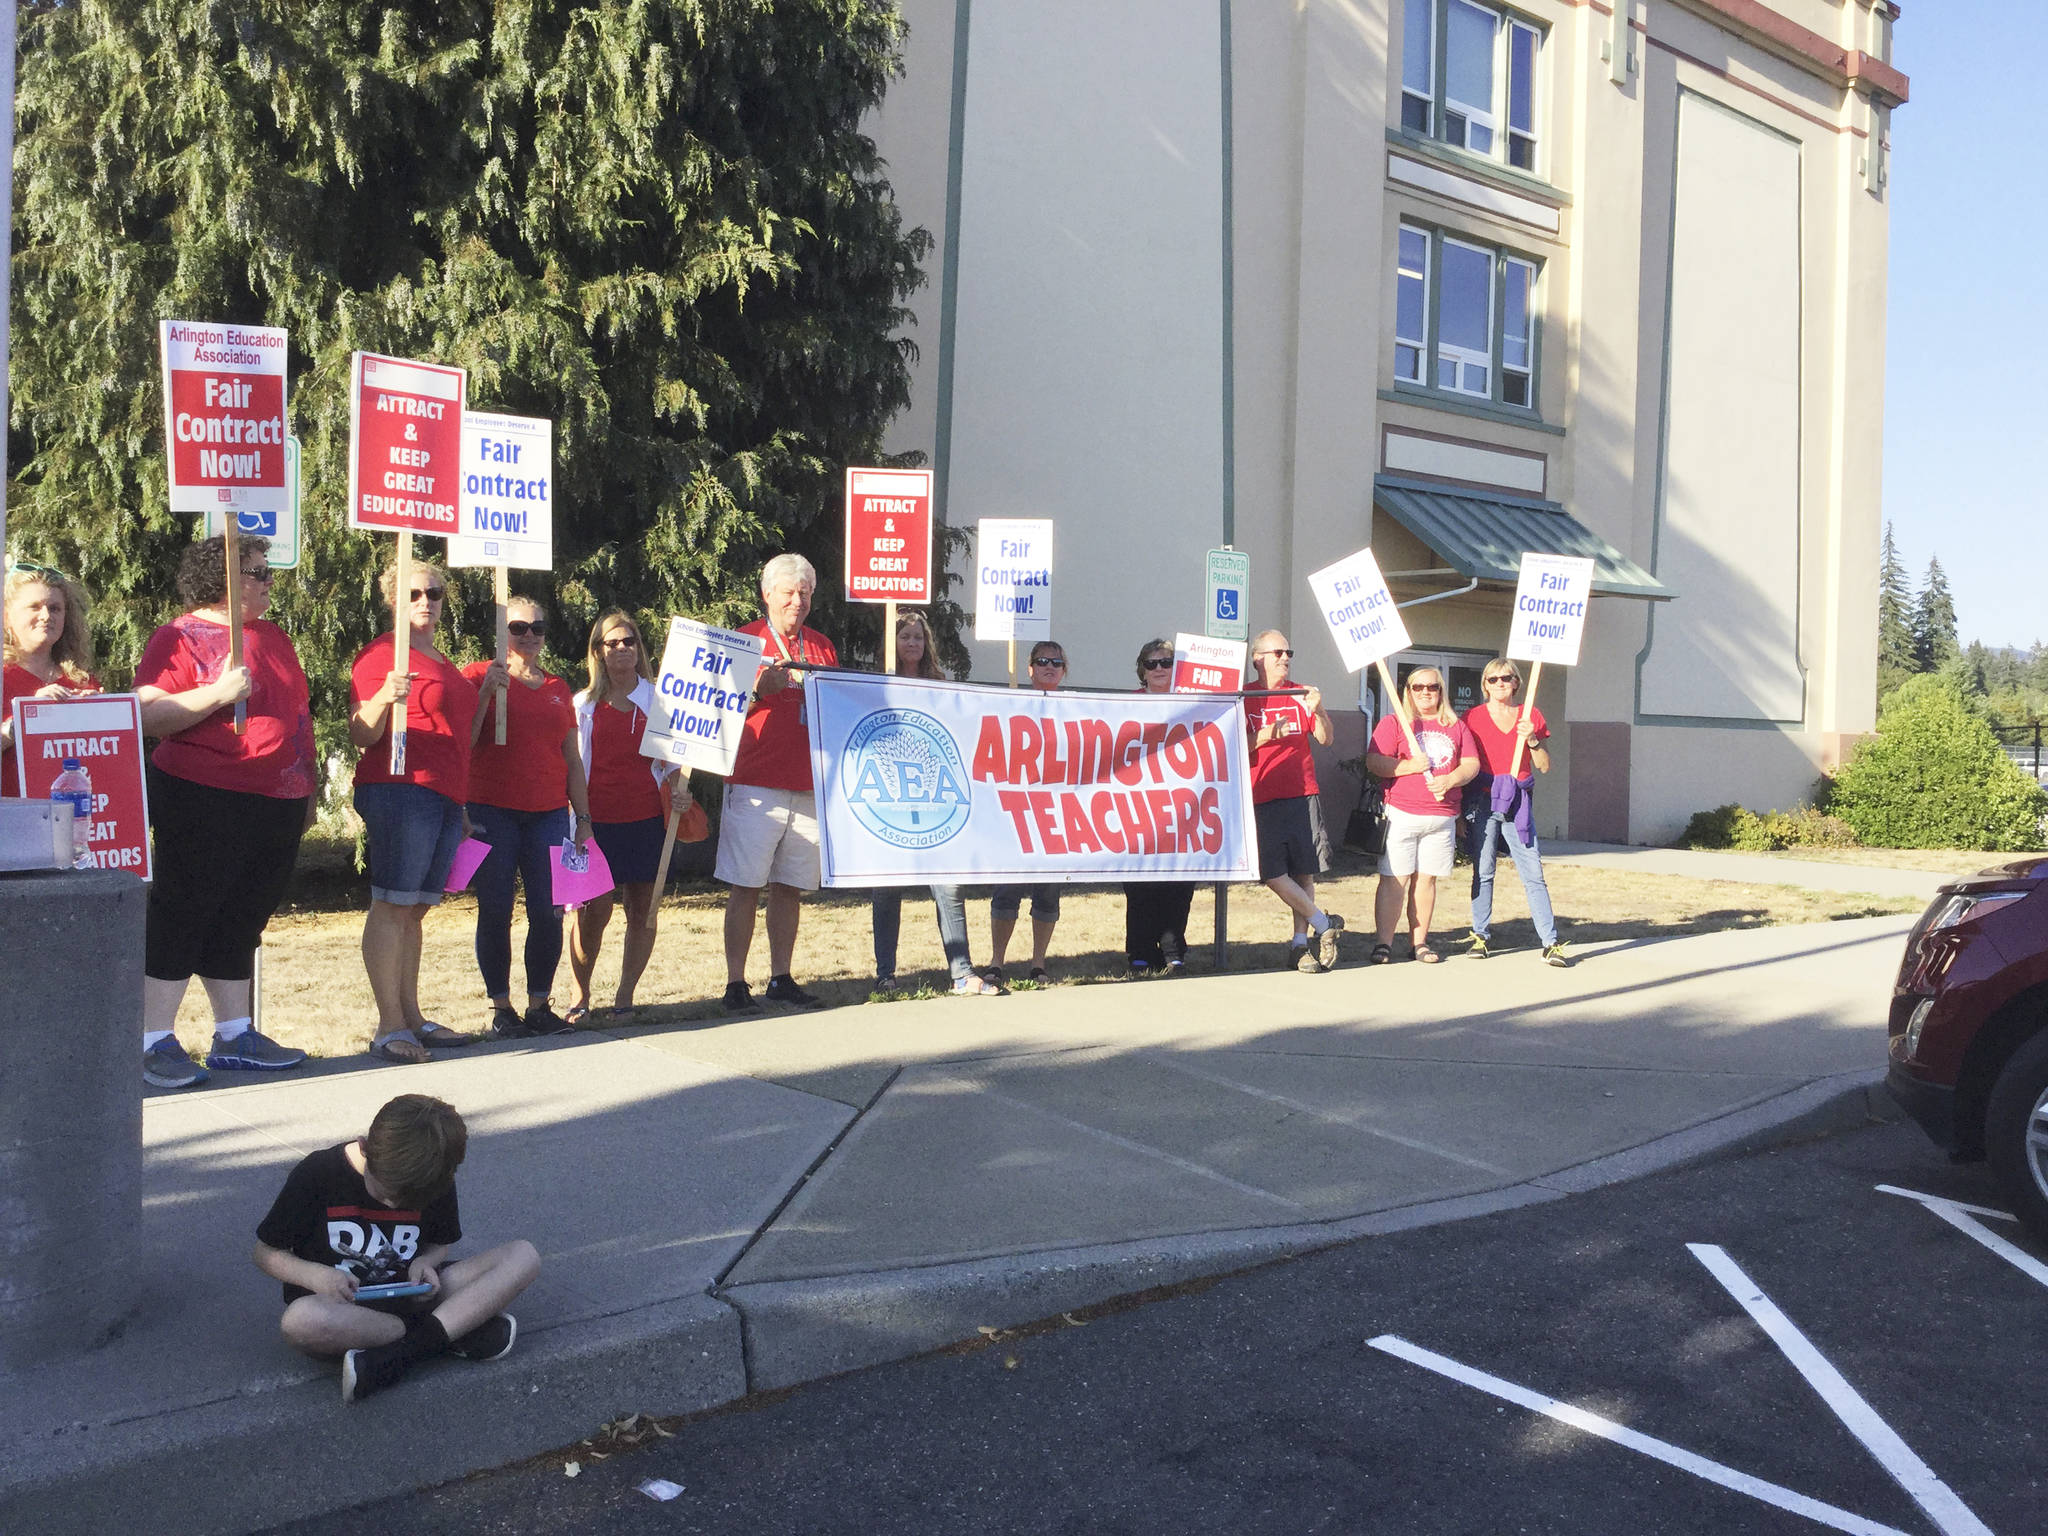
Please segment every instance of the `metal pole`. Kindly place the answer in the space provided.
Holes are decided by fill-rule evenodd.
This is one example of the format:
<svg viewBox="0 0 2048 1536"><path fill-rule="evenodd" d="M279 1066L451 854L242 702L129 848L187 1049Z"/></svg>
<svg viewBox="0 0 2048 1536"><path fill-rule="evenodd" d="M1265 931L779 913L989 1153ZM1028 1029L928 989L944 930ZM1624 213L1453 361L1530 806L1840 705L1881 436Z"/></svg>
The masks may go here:
<svg viewBox="0 0 2048 1536"><path fill-rule="evenodd" d="M1227 939L1227 905L1228 887L1226 883L1219 882L1214 885L1214 961L1218 970L1223 969L1226 955Z"/></svg>

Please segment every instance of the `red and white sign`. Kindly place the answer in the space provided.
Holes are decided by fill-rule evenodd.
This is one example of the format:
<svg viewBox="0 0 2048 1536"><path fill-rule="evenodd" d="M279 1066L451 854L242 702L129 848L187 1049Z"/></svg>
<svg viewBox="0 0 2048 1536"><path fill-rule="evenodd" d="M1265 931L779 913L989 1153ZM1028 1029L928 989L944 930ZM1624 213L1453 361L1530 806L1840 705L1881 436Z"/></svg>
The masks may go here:
<svg viewBox="0 0 2048 1536"><path fill-rule="evenodd" d="M160 322L170 511L196 515L228 507L243 513L283 513L291 507L287 482L285 400L288 332L277 328L166 320Z"/></svg>
<svg viewBox="0 0 2048 1536"><path fill-rule="evenodd" d="M1183 632L1175 634L1172 690L1179 693L1208 692L1237 692L1244 687L1246 642L1194 635Z"/></svg>
<svg viewBox="0 0 2048 1536"><path fill-rule="evenodd" d="M133 694L108 694L65 700L18 698L13 703L15 736L25 798L47 798L66 758L77 758L90 776L95 803L88 843L97 868L129 870L148 881L151 869L142 736L138 700Z"/></svg>
<svg viewBox="0 0 2048 1536"><path fill-rule="evenodd" d="M445 536L457 533L466 370L358 352L353 357L349 470L349 526Z"/></svg>
<svg viewBox="0 0 2048 1536"><path fill-rule="evenodd" d="M931 602L932 471L848 468L846 488L845 590L848 599L855 602L923 604Z"/></svg>

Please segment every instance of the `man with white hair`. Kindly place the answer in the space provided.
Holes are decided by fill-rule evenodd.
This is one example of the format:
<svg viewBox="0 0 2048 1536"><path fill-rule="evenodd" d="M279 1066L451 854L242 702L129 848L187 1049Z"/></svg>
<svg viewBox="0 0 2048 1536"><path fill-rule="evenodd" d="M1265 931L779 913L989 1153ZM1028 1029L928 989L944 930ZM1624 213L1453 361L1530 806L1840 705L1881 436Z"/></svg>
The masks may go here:
<svg viewBox="0 0 2048 1536"><path fill-rule="evenodd" d="M820 885L820 851L802 684L804 667L836 665L836 650L826 637L804 625L816 586L815 568L800 555L784 553L765 564L760 583L765 616L741 628L765 639L765 653L732 775L725 789L715 876L730 886L723 925L728 977L723 1003L729 1014L759 1011L744 977L762 889L766 887L770 980L764 994L767 1001L813 1009L824 1004L793 981L791 965L803 893Z"/></svg>

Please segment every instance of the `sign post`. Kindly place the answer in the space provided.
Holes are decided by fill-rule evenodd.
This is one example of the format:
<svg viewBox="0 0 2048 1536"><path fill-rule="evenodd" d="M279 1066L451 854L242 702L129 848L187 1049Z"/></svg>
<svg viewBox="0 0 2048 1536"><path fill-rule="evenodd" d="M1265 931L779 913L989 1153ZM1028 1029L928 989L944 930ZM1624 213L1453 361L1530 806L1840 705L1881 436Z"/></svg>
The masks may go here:
<svg viewBox="0 0 2048 1536"><path fill-rule="evenodd" d="M899 470L855 467L847 470L844 590L849 601L884 604L884 672L895 673L895 641L897 603L928 604L932 596L931 566L933 473L929 470Z"/></svg>
<svg viewBox="0 0 2048 1536"><path fill-rule="evenodd" d="M552 569L552 421L465 410L462 419L458 525L447 546L450 567L489 566L493 568L497 656L501 663L509 660L509 569ZM500 746L506 742L508 680L496 697L494 740Z"/></svg>
<svg viewBox="0 0 2048 1536"><path fill-rule="evenodd" d="M1580 650L1594 571L1593 559L1525 552L1522 557L1506 656L1531 662L1530 675L1521 706L1520 721L1530 720L1544 662L1575 666ZM1527 740L1518 732L1508 777L1519 779Z"/></svg>
<svg viewBox="0 0 2048 1536"><path fill-rule="evenodd" d="M1250 555L1229 546L1207 551L1204 606L1204 635L1213 638L1247 642L1249 638L1249 605Z"/></svg>
<svg viewBox="0 0 2048 1536"><path fill-rule="evenodd" d="M129 870L148 882L152 873L139 701L134 694L106 694L63 700L16 697L12 706L17 759L23 796L46 800L66 758L77 758L92 778L93 802L88 840L96 868Z"/></svg>
<svg viewBox="0 0 2048 1536"><path fill-rule="evenodd" d="M445 537L459 530L455 491L459 473L466 370L357 351L352 358L351 417L348 502L350 527L398 533L394 615L394 669L404 674L409 667L412 536L415 531ZM390 718L391 770L396 777L406 773L405 701L394 701Z"/></svg>
<svg viewBox="0 0 2048 1536"><path fill-rule="evenodd" d="M977 523L976 640L1002 640L1008 643L1008 667L1011 686L1016 685L1016 642L1051 639L1052 557L1053 525L1050 520L982 519Z"/></svg>
<svg viewBox="0 0 2048 1536"><path fill-rule="evenodd" d="M1410 646L1410 638L1370 546L1308 576L1309 585L1348 671L1356 672L1369 665L1376 668L1384 693L1391 701L1410 755L1421 755L1408 713L1385 659Z"/></svg>

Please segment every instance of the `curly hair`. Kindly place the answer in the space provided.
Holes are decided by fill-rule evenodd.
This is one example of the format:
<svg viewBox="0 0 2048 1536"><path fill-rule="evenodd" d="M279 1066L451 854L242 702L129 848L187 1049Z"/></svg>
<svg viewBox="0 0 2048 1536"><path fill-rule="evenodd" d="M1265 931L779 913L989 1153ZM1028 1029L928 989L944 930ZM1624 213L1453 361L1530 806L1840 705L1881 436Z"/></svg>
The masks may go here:
<svg viewBox="0 0 2048 1536"><path fill-rule="evenodd" d="M35 583L60 594L65 604L64 628L52 646L52 659L67 682L83 685L93 677L93 666L89 600L81 583L48 566L12 565L7 572L0 607L11 606L20 590ZM14 636L0 617L0 650L7 664L17 663L20 653Z"/></svg>
<svg viewBox="0 0 2048 1536"><path fill-rule="evenodd" d="M215 536L189 544L181 556L175 580L180 599L189 609L218 606L226 599L226 565L224 553L224 536ZM238 549L267 558L271 540L262 536L244 535L238 539Z"/></svg>

